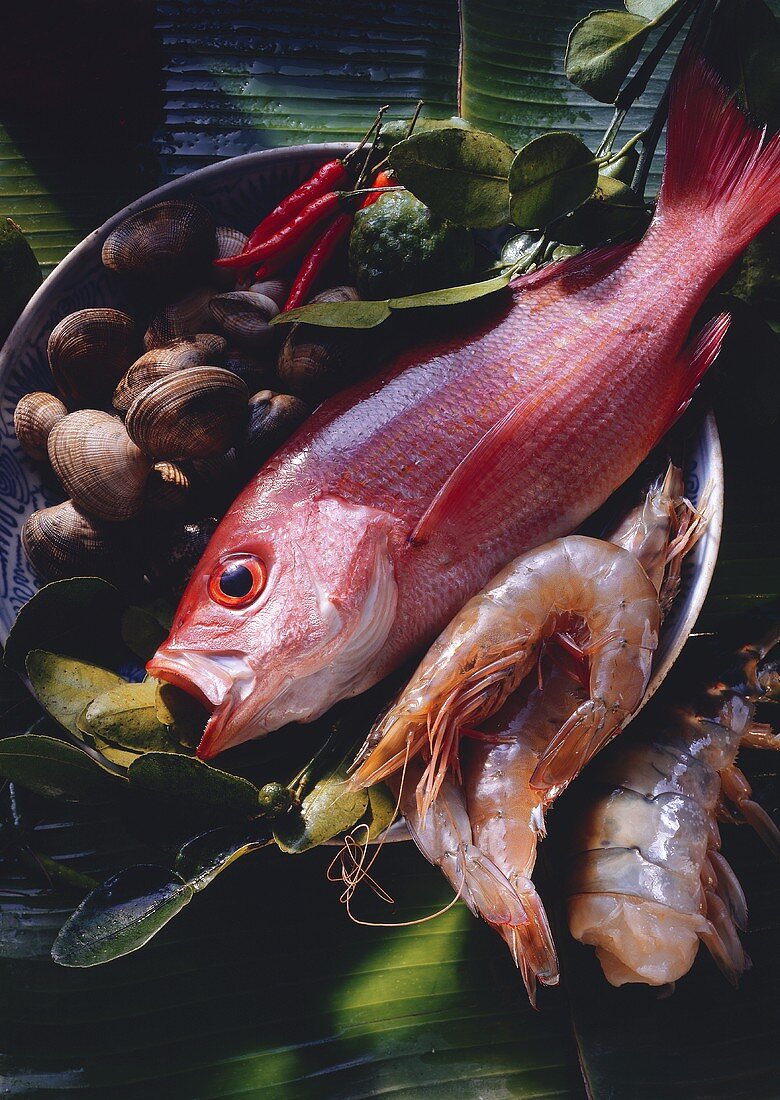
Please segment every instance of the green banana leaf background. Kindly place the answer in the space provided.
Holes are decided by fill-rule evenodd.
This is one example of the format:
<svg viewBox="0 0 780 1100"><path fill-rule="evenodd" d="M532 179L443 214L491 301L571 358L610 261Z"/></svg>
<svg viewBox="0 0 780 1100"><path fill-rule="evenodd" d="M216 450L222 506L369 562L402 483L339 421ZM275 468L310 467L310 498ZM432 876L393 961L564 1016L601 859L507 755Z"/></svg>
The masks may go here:
<svg viewBox="0 0 780 1100"><path fill-rule="evenodd" d="M702 954L673 997L662 1001L649 989L609 989L591 953L569 942L558 915L565 976L561 988L543 991L534 1013L502 944L460 904L430 922L410 924L448 904L448 888L409 844L387 845L374 872L396 900L388 908L365 893L353 899L357 917L391 927L351 924L326 873L333 848L291 857L269 847L234 865L141 952L85 972L57 967L49 957L52 939L80 896L47 891L38 876L16 863L0 869L0 1089L9 1096L158 1097L204 1100L232 1097L354 1098L376 1096L502 1100L509 1097L644 1098L778 1097L780 1070L776 1032L780 961L777 869L752 836L725 829L724 850L742 880L752 911L746 945L754 965L735 992ZM517 144L546 129L574 129L595 147L612 113L568 84L561 69L567 33L591 5L562 0L431 0L333 5L329 0L116 2L30 0L3 14L0 75L0 205L26 232L45 271L51 269L77 241L126 202L167 179L222 158L268 146L360 136L381 102L403 117L420 97L433 117L460 113ZM779 593L776 449L778 378L761 363L760 348L746 336L732 342L726 365L701 399L715 402L725 448L727 512L721 559L699 629L717 629L736 613ZM152 827L145 847L117 813L73 808L29 797L22 808L36 849L98 879L128 863L162 861ZM774 763L753 755L744 762L768 808L779 811ZM634 114L637 130L647 123L670 65L664 63ZM542 892L555 896L555 860L542 871Z"/></svg>

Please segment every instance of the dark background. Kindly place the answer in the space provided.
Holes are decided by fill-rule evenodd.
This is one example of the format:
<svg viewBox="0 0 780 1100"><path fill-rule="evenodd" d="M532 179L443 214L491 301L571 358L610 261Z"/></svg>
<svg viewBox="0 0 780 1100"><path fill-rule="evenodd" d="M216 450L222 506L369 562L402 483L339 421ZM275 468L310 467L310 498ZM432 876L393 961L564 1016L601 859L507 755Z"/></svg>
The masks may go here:
<svg viewBox="0 0 780 1100"><path fill-rule="evenodd" d="M728 1040L738 1016L772 1046L776 871L745 837L735 841L740 870L750 865L754 922L749 948L756 964L746 1000L728 991L706 958L662 1015L640 993L611 1001L567 989L542 998L542 1013L532 1014L501 945L460 907L432 924L392 932L350 926L324 876L324 853L293 859L263 852L228 872L143 953L89 973L60 970L47 959L51 940L71 905L40 895L7 899L0 912L0 1088L12 1095L113 1097L359 1097L373 1095L486 1098L584 1095L569 1020L569 1001L592 1048L594 1023L610 1046L610 1036L630 1018L623 1050L599 1052L614 1097L673 1095L652 1076L673 1041L686 1052L677 1085L690 1097L778 1095L771 1067ZM161 182L222 158L274 145L357 136L380 102L426 100L430 114L444 116L455 111L459 16L454 2L366 3L133 2L28 0L5 7L0 20L0 211L21 224L46 271L116 209ZM726 454L726 520L721 558L701 625L706 630L778 591L777 371L762 361L762 342L737 325L724 364L698 401L715 401ZM139 855L117 823L50 814L38 825L39 846L97 871ZM386 854L382 878L398 887L401 902L389 919L421 915L448 898L436 875L406 848ZM568 27L591 6L570 1L526 7L565 13ZM574 126L585 116L557 97L546 108ZM539 54L560 73L562 42ZM593 963L584 989L600 988Z"/></svg>

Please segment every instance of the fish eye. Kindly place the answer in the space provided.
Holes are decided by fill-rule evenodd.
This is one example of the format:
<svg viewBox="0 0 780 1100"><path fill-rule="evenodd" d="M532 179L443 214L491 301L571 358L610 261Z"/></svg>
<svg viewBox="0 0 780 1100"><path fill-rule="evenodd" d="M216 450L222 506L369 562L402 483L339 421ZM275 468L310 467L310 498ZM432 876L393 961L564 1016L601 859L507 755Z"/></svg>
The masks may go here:
<svg viewBox="0 0 780 1100"><path fill-rule="evenodd" d="M209 595L217 603L225 607L240 608L249 604L261 593L266 583L267 573L264 563L253 555L240 555L220 563L209 579Z"/></svg>

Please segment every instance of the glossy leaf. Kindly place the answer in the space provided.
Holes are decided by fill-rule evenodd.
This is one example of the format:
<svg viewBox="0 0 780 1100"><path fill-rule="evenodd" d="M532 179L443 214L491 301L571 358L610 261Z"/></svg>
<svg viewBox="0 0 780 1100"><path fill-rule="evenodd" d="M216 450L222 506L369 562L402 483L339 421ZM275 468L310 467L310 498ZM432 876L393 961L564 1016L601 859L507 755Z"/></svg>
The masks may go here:
<svg viewBox="0 0 780 1100"><path fill-rule="evenodd" d="M191 757L169 753L149 752L136 760L129 768L128 777L132 786L136 785L145 791L172 804L179 804L185 809L203 809L218 818L232 819L249 817L258 813L258 789L247 780L230 774Z"/></svg>
<svg viewBox="0 0 780 1100"><path fill-rule="evenodd" d="M24 731L41 716L41 710L39 705L29 692L19 676L0 661L0 737L10 736Z"/></svg>
<svg viewBox="0 0 780 1100"><path fill-rule="evenodd" d="M511 219L518 227L530 229L541 228L577 207L592 194L598 180L598 166L592 153L575 135L563 132L554 132L535 139L518 152L512 165L509 178Z"/></svg>
<svg viewBox="0 0 780 1100"><path fill-rule="evenodd" d="M121 632L123 640L130 650L144 662L150 659L165 639L168 632L151 611L143 607L131 606L125 610L121 622Z"/></svg>
<svg viewBox="0 0 780 1100"><path fill-rule="evenodd" d="M440 216L458 224L478 228L494 228L506 224L509 216L508 175L514 156L512 148L498 138L483 131L452 128L414 135L392 148L390 155L390 164L400 182L432 210Z"/></svg>
<svg viewBox="0 0 780 1100"><path fill-rule="evenodd" d="M625 6L627 11L648 20L653 20L664 15L679 4L679 0L625 0Z"/></svg>
<svg viewBox="0 0 780 1100"><path fill-rule="evenodd" d="M81 734L78 724L79 718L94 699L102 693L126 686L123 678L107 669L53 653L35 649L29 652L26 661L27 672L36 696L48 713L67 730L76 736Z"/></svg>
<svg viewBox="0 0 780 1100"><path fill-rule="evenodd" d="M373 841L392 824L396 816L396 801L386 784L380 783L368 788L368 804L365 821L369 825L368 840Z"/></svg>
<svg viewBox="0 0 780 1100"><path fill-rule="evenodd" d="M87 896L61 929L52 948L52 958L62 966L87 967L108 962L142 947L191 900L194 890L177 875L165 868L152 865L142 865L129 868L110 878Z"/></svg>
<svg viewBox="0 0 780 1100"><path fill-rule="evenodd" d="M649 217L643 202L630 187L616 179L600 175L594 194L589 198L570 215L555 224L551 231L552 236L564 244L594 246L610 239L633 233L639 236Z"/></svg>
<svg viewBox="0 0 780 1100"><path fill-rule="evenodd" d="M627 185L631 184L639 159L638 149L633 145L626 153L610 163L600 167L600 176L605 176L616 179Z"/></svg>
<svg viewBox="0 0 780 1100"><path fill-rule="evenodd" d="M278 315L270 324L288 324L298 321L324 327L365 328L375 327L390 317L393 312L406 309L439 307L461 304L472 301L504 289L510 282L512 275L510 270L499 275L475 283L373 302L350 302L316 303L298 308Z"/></svg>
<svg viewBox="0 0 780 1100"><path fill-rule="evenodd" d="M374 155L374 162L377 163L387 157L392 148L410 136L409 132L411 117L404 119L393 119L383 122L380 135ZM414 134L426 133L444 129L458 128L465 129L470 128L470 123L458 116L452 116L448 118L430 118L423 116L418 118L414 126Z"/></svg>
<svg viewBox="0 0 780 1100"><path fill-rule="evenodd" d="M564 63L565 72L570 81L600 101L610 103L614 101L625 79L639 56L650 29L648 20L640 16L618 11L593 11L575 26L570 35Z"/></svg>
<svg viewBox="0 0 780 1100"><path fill-rule="evenodd" d="M517 265L522 269L538 258L543 250L543 236L541 232L523 232L509 239L503 247L501 253L501 262L507 265Z"/></svg>
<svg viewBox="0 0 780 1100"><path fill-rule="evenodd" d="M298 812L294 810L277 822L274 828L275 839L282 850L291 854L299 853L326 842L334 837L350 830L365 814L369 804L367 790L352 791L347 789L344 769L317 782L311 792L304 799Z"/></svg>
<svg viewBox="0 0 780 1100"><path fill-rule="evenodd" d="M182 847L176 859L175 870L196 891L203 889L234 861L271 843L272 835L270 827L267 823L260 821L249 826L217 828L195 837Z"/></svg>
<svg viewBox="0 0 780 1100"><path fill-rule="evenodd" d="M389 301L385 301L348 301L336 303L316 303L287 311L278 315L271 321L271 325L282 325L301 322L324 327L340 327L362 329L376 327L392 315Z"/></svg>
<svg viewBox="0 0 780 1100"><path fill-rule="evenodd" d="M104 580L86 577L54 582L43 587L21 609L6 641L4 662L17 672L24 672L26 655L32 649L48 649L70 656L100 660L115 649L116 629L123 601L117 589Z"/></svg>
<svg viewBox="0 0 780 1100"><path fill-rule="evenodd" d="M612 105L598 102L567 80L561 68L568 36L575 24L593 7L579 0L557 0L554 9L540 0L519 4L514 0L459 0L463 44L459 72L459 108L462 115L478 127L495 133L518 149L542 133L564 129L576 134L590 149L597 149L613 115ZM679 38L661 59L647 91L629 110L624 133L643 131L650 124L660 91L669 77L679 48ZM658 186L662 161L662 145L651 167L650 194Z"/></svg>
<svg viewBox="0 0 780 1100"><path fill-rule="evenodd" d="M84 717L88 730L93 736L116 747L135 752L161 751L166 752L181 752L181 747L169 726L159 720L157 707L158 681L149 680L139 684L127 683L98 695L87 707Z"/></svg>
<svg viewBox="0 0 780 1100"><path fill-rule="evenodd" d="M87 803L105 802L113 798L116 792L115 778L80 748L55 738L33 734L24 734L0 740L0 776L43 796Z"/></svg>
<svg viewBox="0 0 780 1100"><path fill-rule="evenodd" d="M123 769L127 769L141 754L138 752L121 748L95 737L93 739L95 748L103 758L111 764Z"/></svg>

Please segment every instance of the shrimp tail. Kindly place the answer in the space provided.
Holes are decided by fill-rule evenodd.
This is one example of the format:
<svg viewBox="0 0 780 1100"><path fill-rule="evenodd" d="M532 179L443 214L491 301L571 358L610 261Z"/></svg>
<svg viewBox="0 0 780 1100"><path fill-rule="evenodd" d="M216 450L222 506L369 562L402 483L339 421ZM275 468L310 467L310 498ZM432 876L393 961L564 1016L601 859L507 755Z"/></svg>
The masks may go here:
<svg viewBox="0 0 780 1100"><path fill-rule="evenodd" d="M536 1008L536 995L537 983L547 986L553 986L559 983L560 973L558 959L547 915L542 902L531 881L523 880L522 886L515 883L526 918L520 922L495 926L506 942L516 966L521 973L531 1005Z"/></svg>
<svg viewBox="0 0 780 1100"><path fill-rule="evenodd" d="M468 845L464 851L465 886L463 893L464 899L475 914L480 916L488 923L496 927L501 927L524 923L526 919L526 912L524 904L508 880L498 868L475 845Z"/></svg>

